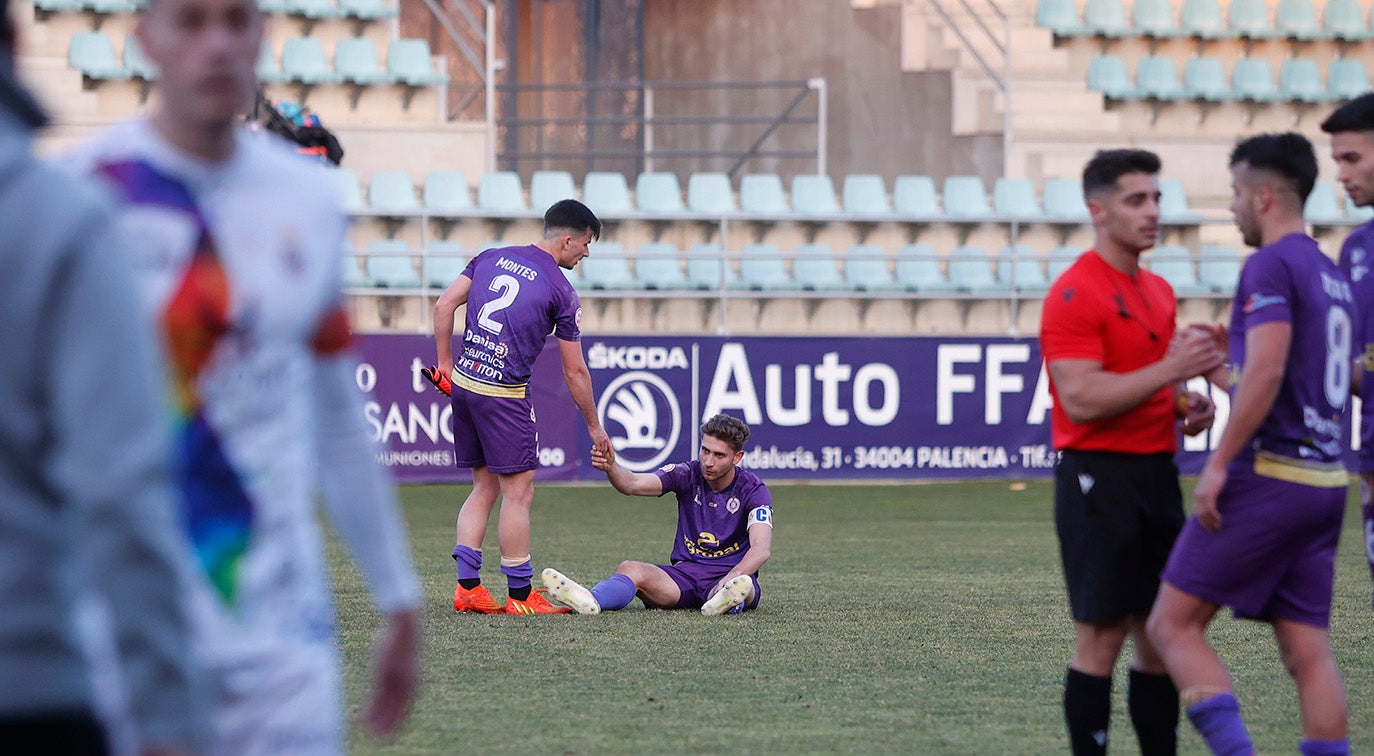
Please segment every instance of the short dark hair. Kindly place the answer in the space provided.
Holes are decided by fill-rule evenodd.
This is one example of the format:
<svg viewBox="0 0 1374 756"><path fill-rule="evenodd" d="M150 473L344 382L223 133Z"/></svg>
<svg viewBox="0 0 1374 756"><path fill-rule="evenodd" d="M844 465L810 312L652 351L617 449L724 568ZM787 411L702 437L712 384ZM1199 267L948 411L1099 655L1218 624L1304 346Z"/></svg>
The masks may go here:
<svg viewBox="0 0 1374 756"><path fill-rule="evenodd" d="M574 199L564 199L553 204L546 212L544 216L544 228L546 235L553 229L567 229L580 232L590 230L594 239L599 239L602 226L601 222L593 212L584 204Z"/></svg>
<svg viewBox="0 0 1374 756"><path fill-rule="evenodd" d="M727 443L733 450L737 452L742 450L750 435L750 429L742 420L725 414L716 414L705 422L701 427L702 436L711 436Z"/></svg>
<svg viewBox="0 0 1374 756"><path fill-rule="evenodd" d="M1085 165L1082 176L1082 186L1085 198L1089 198L1104 191L1110 191L1115 188L1118 180L1123 174L1136 173L1158 174L1162 168L1160 158L1154 153L1146 150L1123 148L1124 149L1101 150Z"/></svg>
<svg viewBox="0 0 1374 756"><path fill-rule="evenodd" d="M1347 102L1338 108L1320 124L1322 131L1332 134L1347 132L1374 131L1374 92L1367 93Z"/></svg>
<svg viewBox="0 0 1374 756"><path fill-rule="evenodd" d="M1305 136L1292 132L1274 134L1262 134L1245 139L1238 143L1231 153L1229 163L1232 167L1242 162L1255 169L1271 172L1282 178L1301 203L1305 203L1315 183L1318 172L1318 165L1312 144Z"/></svg>

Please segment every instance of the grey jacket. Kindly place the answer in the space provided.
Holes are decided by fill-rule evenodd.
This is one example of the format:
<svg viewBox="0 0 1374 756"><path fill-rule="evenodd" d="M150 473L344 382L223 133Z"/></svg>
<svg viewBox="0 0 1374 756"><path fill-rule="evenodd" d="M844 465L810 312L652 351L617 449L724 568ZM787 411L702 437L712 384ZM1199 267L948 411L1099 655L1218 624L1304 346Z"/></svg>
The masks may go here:
<svg viewBox="0 0 1374 756"><path fill-rule="evenodd" d="M77 637L76 607L82 594L100 596L108 604L115 659L138 737L143 743L192 746L198 715L178 565L189 548L179 526L171 480L172 451L163 372L154 337L136 304L132 278L121 266L124 255L112 230L114 217L93 188L32 158L31 130L42 116L14 82L7 60L0 60L0 718L93 709L91 672Z"/></svg>

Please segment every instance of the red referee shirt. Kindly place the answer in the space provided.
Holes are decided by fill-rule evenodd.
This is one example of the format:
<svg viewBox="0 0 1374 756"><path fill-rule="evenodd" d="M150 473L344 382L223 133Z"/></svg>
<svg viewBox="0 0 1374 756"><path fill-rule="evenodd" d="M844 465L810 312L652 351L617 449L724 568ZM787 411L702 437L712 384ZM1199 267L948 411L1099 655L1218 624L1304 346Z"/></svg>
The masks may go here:
<svg viewBox="0 0 1374 756"><path fill-rule="evenodd" d="M1098 361L1107 372L1125 374L1162 359L1175 332L1176 300L1168 282L1143 268L1131 277L1110 266L1093 250L1088 251L1052 284L1043 306L1040 345L1046 365L1065 358ZM1139 406L1120 415L1092 423L1074 424L1062 409L1051 372L1050 389L1054 404L1051 414L1052 445L1057 449L1110 451L1141 454L1176 451L1172 385L1162 388Z"/></svg>

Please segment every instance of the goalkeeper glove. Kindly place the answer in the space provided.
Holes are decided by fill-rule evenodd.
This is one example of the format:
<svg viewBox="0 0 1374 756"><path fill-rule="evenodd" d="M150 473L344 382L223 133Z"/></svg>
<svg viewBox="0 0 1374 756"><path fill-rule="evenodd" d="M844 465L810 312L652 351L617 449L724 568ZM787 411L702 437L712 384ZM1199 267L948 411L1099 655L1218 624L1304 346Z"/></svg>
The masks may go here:
<svg viewBox="0 0 1374 756"><path fill-rule="evenodd" d="M422 368L421 372L436 388L440 392L447 396L452 396L452 384L449 376L439 373L437 366Z"/></svg>

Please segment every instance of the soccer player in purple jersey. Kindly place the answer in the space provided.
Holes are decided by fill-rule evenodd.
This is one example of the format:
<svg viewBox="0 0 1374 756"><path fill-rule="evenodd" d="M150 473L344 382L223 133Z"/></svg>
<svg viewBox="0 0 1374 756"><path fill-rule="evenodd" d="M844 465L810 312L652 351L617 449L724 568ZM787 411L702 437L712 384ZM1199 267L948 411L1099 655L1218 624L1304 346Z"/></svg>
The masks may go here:
<svg viewBox="0 0 1374 756"><path fill-rule="evenodd" d="M1227 670L1206 640L1205 631L1221 606L1231 606L1236 617L1270 622L1285 666L1296 682L1304 732L1299 751L1308 754L1348 754L1346 699L1342 679L1331 652L1328 632L1336 550L1345 504L1343 411L1351 389L1352 299L1350 282L1304 231L1303 207L1317 176L1316 159L1308 139L1291 133L1262 135L1241 141L1231 154L1232 212L1246 244L1260 248L1244 264L1233 305L1229 337L1232 406L1229 421L1202 471L1194 495L1195 510L1176 543L1163 574L1163 584L1146 628L1160 650L1191 720L1214 753L1250 754L1253 750ZM1229 375L1220 367L1208 377L1219 385Z"/></svg>
<svg viewBox="0 0 1374 756"><path fill-rule="evenodd" d="M527 614L567 613L567 609L551 605L540 592L531 592L530 521L534 476L538 461L535 415L527 390L532 368L550 332L557 338L565 381L573 399L585 419L595 450L609 450L610 444L596 413L591 380L580 345L581 301L560 268L571 269L590 253L587 245L600 234L601 223L588 207L570 198L554 204L546 211L544 237L535 245L490 249L477 256L435 303L434 324L438 360L434 377L451 377L456 466L472 469L473 487L457 516L455 558L458 580L452 606L459 612ZM508 600L502 606L481 583L482 546L489 517L499 494L501 501L498 528L502 572L507 576ZM467 304L462 349L455 361L451 348L455 311Z"/></svg>
<svg viewBox="0 0 1374 756"><path fill-rule="evenodd" d="M1374 219L1354 229L1343 243L1339 264L1351 280L1356 302L1356 366L1353 376L1355 391L1362 399L1359 465L1366 554L1374 576L1374 381L1363 381L1364 373L1374 371L1374 274ZM1374 93L1369 93L1350 101L1336 110L1321 124L1321 128L1332 135L1332 155L1338 169L1338 178L1352 204L1359 207L1374 207Z"/></svg>
<svg viewBox="0 0 1374 756"><path fill-rule="evenodd" d="M638 595L647 607L666 609L698 609L708 617L754 609L760 599L757 571L770 558L772 538L772 501L767 487L755 473L738 468L750 430L742 420L718 413L701 426L702 440L698 461L669 464L652 473L631 473L616 462L612 448L593 449L593 465L604 471L614 487L625 495L656 496L675 492L679 510L677 534L668 565L624 560L615 573L589 590L554 569L545 569L540 576L552 597L583 615L622 609Z"/></svg>

